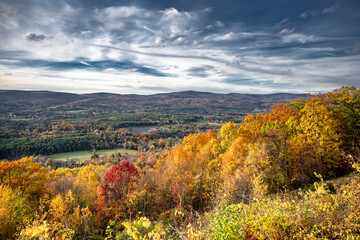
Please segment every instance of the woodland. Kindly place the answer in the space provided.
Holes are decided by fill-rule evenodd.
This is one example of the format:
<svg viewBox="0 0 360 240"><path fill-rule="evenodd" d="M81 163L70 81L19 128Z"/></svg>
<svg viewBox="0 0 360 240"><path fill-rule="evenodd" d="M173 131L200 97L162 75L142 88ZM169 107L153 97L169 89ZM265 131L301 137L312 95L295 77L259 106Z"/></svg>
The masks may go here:
<svg viewBox="0 0 360 240"><path fill-rule="evenodd" d="M137 133L116 124L116 116L96 120L76 119L60 121L37 120L36 124L20 121L2 120L0 168L0 239L220 239L360 239L360 91L354 87L342 87L331 92L314 94L285 103L276 104L266 111L247 115L236 121L229 121L220 125L210 125L208 121L197 124L198 118L172 119L177 125L166 125L156 130L144 133ZM90 159L82 161L57 162L45 156L54 153L90 149L95 153ZM96 156L96 149L105 149L114 147L121 147L137 150L135 154L115 154L105 157Z"/></svg>

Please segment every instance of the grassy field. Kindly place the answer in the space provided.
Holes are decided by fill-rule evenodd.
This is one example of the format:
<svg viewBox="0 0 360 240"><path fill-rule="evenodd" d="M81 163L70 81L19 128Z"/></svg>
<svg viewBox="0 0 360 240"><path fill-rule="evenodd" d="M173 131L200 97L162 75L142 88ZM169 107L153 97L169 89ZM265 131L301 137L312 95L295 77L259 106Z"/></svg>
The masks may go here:
<svg viewBox="0 0 360 240"><path fill-rule="evenodd" d="M225 123L212 122L202 121L198 121L194 123L201 124L216 125L222 125Z"/></svg>
<svg viewBox="0 0 360 240"><path fill-rule="evenodd" d="M129 128L131 131L144 133L149 131L151 130L155 130L156 128L156 126L148 126L144 127L129 127Z"/></svg>
<svg viewBox="0 0 360 240"><path fill-rule="evenodd" d="M77 159L75 160L82 161L88 159L92 156L92 152L90 151L75 151L73 152L59 153L57 154L49 155L49 158L51 158L55 160L60 160L64 161L72 159ZM122 148L119 148L115 149L110 149L102 150L98 150L97 153L101 156L111 155L113 153L121 153L122 155L126 154L130 154L136 152L135 150L131 150Z"/></svg>

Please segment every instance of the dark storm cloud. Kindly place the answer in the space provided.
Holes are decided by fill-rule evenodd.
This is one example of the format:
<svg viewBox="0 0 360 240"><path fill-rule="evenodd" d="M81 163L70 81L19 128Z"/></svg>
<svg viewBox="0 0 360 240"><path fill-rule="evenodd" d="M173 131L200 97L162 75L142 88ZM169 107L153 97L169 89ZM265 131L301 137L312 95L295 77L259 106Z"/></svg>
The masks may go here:
<svg viewBox="0 0 360 240"><path fill-rule="evenodd" d="M24 39L28 41L32 41L39 42L44 40L47 39L51 38L52 37L48 37L42 34L28 33L24 35Z"/></svg>

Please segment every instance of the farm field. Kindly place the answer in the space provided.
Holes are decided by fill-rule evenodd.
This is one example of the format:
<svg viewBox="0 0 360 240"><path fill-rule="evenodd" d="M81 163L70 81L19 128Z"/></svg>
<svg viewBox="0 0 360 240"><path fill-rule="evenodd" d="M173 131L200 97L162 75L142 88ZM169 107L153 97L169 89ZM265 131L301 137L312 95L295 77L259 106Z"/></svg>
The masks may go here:
<svg viewBox="0 0 360 240"><path fill-rule="evenodd" d="M146 133L147 132L154 130L156 130L156 126L139 126L137 127L129 127L130 130L134 132Z"/></svg>
<svg viewBox="0 0 360 240"><path fill-rule="evenodd" d="M73 152L59 153L57 154L49 155L49 158L51 158L55 160L60 160L64 161L72 159L77 159L78 161L82 161L88 159L92 156L92 152L90 151L75 151ZM122 155L127 154L135 153L137 151L128 149L121 148L117 148L115 149L110 149L102 150L98 150L97 153L100 157L103 156L110 155L113 153L121 153Z"/></svg>

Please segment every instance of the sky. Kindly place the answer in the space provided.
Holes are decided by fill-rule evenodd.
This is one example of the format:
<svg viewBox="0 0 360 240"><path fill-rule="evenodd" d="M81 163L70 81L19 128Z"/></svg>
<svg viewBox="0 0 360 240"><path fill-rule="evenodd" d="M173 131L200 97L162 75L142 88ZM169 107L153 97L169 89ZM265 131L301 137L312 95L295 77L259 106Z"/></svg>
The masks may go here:
<svg viewBox="0 0 360 240"><path fill-rule="evenodd" d="M124 94L149 94L190 90L223 93L256 93L263 94L280 92L304 93L329 91L342 86L360 86L360 0L173 0L124 0L120 1L106 0L0 0L0 89L31 90L44 90L79 93L108 92Z"/></svg>

